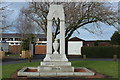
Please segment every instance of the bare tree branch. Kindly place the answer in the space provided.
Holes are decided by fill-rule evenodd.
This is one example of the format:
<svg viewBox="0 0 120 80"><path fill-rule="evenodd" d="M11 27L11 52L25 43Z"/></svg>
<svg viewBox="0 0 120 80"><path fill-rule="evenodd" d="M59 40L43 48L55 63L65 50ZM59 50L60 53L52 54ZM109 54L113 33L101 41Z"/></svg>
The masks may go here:
<svg viewBox="0 0 120 80"><path fill-rule="evenodd" d="M24 10L23 9L23 14L25 14L31 19L39 25L43 30L46 35L47 31L47 21L46 16L47 18L48 11L50 4L62 4L64 6L65 14L66 31L65 33L66 39L69 39L76 29L77 30L79 28L84 26L88 24L96 23L100 22L111 26L116 26L117 21L118 19L117 15L117 11L115 11L113 10L111 5L109 3L99 2L83 2L75 3L77 2L61 3L50 3L44 2L46 3L39 2L35 3L37 2L32 2L31 4L30 2L30 7L28 9ZM56 29L54 37L55 39L56 37L60 32L59 27L60 26L55 23L56 25ZM87 29L85 30L88 30L89 32L93 32ZM98 26L95 27L99 28Z"/></svg>

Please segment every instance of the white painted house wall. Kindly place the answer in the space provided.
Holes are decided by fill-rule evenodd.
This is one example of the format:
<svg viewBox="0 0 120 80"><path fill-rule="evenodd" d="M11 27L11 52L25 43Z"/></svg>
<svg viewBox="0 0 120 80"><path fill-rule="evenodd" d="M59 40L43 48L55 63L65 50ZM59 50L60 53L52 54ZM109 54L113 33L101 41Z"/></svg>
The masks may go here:
<svg viewBox="0 0 120 80"><path fill-rule="evenodd" d="M81 55L81 48L83 45L83 41L68 41L68 55Z"/></svg>

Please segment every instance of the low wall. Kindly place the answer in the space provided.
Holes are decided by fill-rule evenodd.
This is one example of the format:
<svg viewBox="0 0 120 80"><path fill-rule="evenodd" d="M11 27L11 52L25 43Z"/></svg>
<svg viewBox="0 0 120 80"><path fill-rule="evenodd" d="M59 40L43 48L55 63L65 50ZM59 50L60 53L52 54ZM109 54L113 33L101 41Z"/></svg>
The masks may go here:
<svg viewBox="0 0 120 80"><path fill-rule="evenodd" d="M9 48L9 52L13 54L20 54L20 50L21 46L19 45L10 45Z"/></svg>
<svg viewBox="0 0 120 80"><path fill-rule="evenodd" d="M36 45L35 48L35 54L46 54L46 45Z"/></svg>
<svg viewBox="0 0 120 80"><path fill-rule="evenodd" d="M4 51L0 51L0 59L4 59L5 57L5 52Z"/></svg>
<svg viewBox="0 0 120 80"><path fill-rule="evenodd" d="M46 45L35 45L35 54L46 54ZM21 46L19 45L12 45L14 46L9 46L9 52L13 54L20 54L20 52Z"/></svg>

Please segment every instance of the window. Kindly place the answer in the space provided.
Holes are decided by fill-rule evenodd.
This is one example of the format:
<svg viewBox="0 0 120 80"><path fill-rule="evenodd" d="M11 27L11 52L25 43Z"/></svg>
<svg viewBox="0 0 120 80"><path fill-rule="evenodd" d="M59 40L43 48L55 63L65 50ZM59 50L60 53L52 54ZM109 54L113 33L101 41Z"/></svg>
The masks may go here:
<svg viewBox="0 0 120 80"><path fill-rule="evenodd" d="M18 45L18 43L14 43L17 45Z"/></svg>
<svg viewBox="0 0 120 80"><path fill-rule="evenodd" d="M42 45L46 45L46 43L42 43Z"/></svg>
<svg viewBox="0 0 120 80"><path fill-rule="evenodd" d="M7 38L3 38L3 41L7 41L8 39Z"/></svg>
<svg viewBox="0 0 120 80"><path fill-rule="evenodd" d="M38 43L38 45L46 45L46 43Z"/></svg>
<svg viewBox="0 0 120 80"><path fill-rule="evenodd" d="M38 43L38 45L41 45L41 43Z"/></svg>
<svg viewBox="0 0 120 80"><path fill-rule="evenodd" d="M14 45L14 43L10 43L13 45Z"/></svg>
<svg viewBox="0 0 120 80"><path fill-rule="evenodd" d="M41 41L41 38L39 38L39 41Z"/></svg>
<svg viewBox="0 0 120 80"><path fill-rule="evenodd" d="M39 38L39 41L46 41L46 38Z"/></svg>
<svg viewBox="0 0 120 80"><path fill-rule="evenodd" d="M15 38L15 41L21 41L21 38Z"/></svg>

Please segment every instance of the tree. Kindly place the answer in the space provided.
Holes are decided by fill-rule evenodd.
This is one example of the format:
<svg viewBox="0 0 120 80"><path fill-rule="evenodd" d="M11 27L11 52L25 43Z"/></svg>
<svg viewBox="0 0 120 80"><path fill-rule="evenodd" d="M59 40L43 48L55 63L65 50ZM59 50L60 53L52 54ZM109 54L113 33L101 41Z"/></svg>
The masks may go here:
<svg viewBox="0 0 120 80"><path fill-rule="evenodd" d="M115 27L119 33L120 35L120 2L118 2L118 26Z"/></svg>
<svg viewBox="0 0 120 80"><path fill-rule="evenodd" d="M115 31L111 38L111 44L116 45L120 45L120 33L117 31Z"/></svg>
<svg viewBox="0 0 120 80"><path fill-rule="evenodd" d="M28 8L24 10L22 10L22 13L26 15L26 16L37 24L38 24L39 28L40 26L41 28L46 35L47 31L47 19L48 11L50 4L62 4L64 6L65 14L65 21L66 25L65 30L65 36L66 40L69 39L74 32L75 31L79 28L84 26L88 24L96 24L96 27L99 28L101 27L97 26L99 22L109 25L116 26L117 18L117 11L112 10L111 4L110 6L109 3L99 2L84 2L74 3L76 2L69 3L71 2L67 3L53 3L43 2L45 3L39 2L33 2L31 3L30 4L29 8ZM56 33L53 35L53 39L57 37L56 36L60 33L59 26L56 22L56 28L54 32ZM93 33L95 33L91 30L89 30L86 26L85 29Z"/></svg>
<svg viewBox="0 0 120 80"><path fill-rule="evenodd" d="M17 32L21 34L22 45L21 43L22 46L22 50L29 50L29 44L34 43L35 37L34 33L35 35L34 24L31 20L26 17L26 15L25 15L21 13L20 13L18 18L17 19L15 27L16 27Z"/></svg>
<svg viewBox="0 0 120 80"><path fill-rule="evenodd" d="M13 13L13 10L9 9L9 6L13 4L2 2L0 2L0 6L1 4L0 9L0 19L1 17L2 21L0 21L2 23L2 27L1 25L0 28L2 31L3 32L7 30L11 27L12 27L12 22L10 25L9 23L8 16Z"/></svg>

